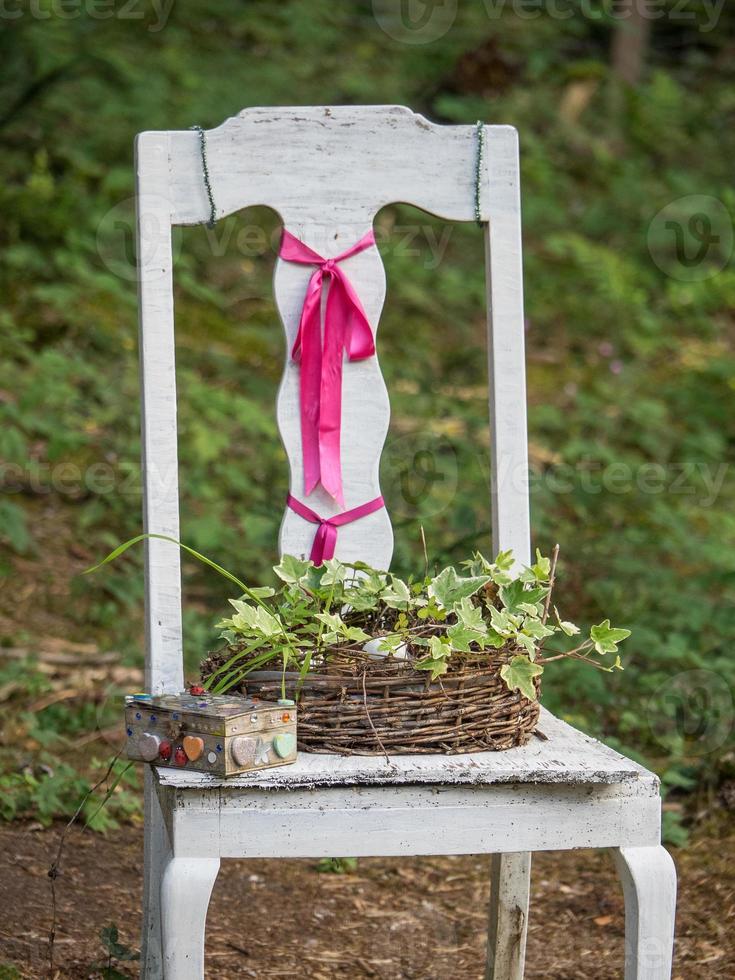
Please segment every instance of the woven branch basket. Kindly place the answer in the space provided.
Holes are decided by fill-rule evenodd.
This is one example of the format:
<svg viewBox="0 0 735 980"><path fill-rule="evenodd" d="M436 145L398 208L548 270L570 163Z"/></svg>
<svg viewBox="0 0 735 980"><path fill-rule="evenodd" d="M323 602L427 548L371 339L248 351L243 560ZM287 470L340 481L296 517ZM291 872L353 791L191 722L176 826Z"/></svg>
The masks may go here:
<svg viewBox="0 0 735 980"><path fill-rule="evenodd" d="M452 754L502 750L527 743L533 734L539 717L539 703L507 689L499 670L513 656L500 651L496 656L450 664L448 672L434 682L427 671L418 671L404 661L390 658L371 658L365 654L333 655L318 673L309 673L297 694L299 675L295 672L285 673L286 695L298 700L299 712L297 734L299 751L315 753L337 753L347 755L393 755L423 753ZM282 696L283 673L279 671L253 671L239 688L240 693L275 701ZM205 679L218 665L216 654L201 666Z"/></svg>

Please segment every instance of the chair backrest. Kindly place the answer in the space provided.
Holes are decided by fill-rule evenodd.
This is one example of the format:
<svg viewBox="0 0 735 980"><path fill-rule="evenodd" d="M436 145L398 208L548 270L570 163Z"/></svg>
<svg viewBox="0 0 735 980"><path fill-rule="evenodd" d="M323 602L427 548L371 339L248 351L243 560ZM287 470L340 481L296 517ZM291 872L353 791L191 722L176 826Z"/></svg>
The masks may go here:
<svg viewBox="0 0 735 980"><path fill-rule="evenodd" d="M389 203L408 203L446 220L474 221L478 134L475 126L437 126L402 106L338 106L334 107L250 108L206 133L209 174L218 219L251 205L268 205L281 216L285 228L327 259L339 254L370 230L376 212ZM179 519L171 227L206 222L211 211L203 177L199 136L194 130L141 133L136 140L140 333L143 419L144 522L146 530L179 538ZM530 558L519 169L517 132L511 126L484 126L485 149L480 175L479 214L486 227L486 252L493 548L512 549L519 562ZM345 364L342 397L342 471L347 510L379 496L379 461L389 422L389 400L377 357ZM149 540L146 549L147 689L177 691L183 685L180 562L178 548L161 540ZM389 513L383 509L340 529L337 556L388 568L393 542ZM278 423L290 464L292 494L302 497L302 450L299 423L299 368L288 355L278 399ZM345 268L374 332L385 298L385 272L376 248L346 259ZM295 339L311 267L278 260L274 280L275 297L287 336L289 353ZM279 541L281 553L308 554L315 527L286 509ZM325 518L340 510L320 486L308 498L309 505Z"/></svg>

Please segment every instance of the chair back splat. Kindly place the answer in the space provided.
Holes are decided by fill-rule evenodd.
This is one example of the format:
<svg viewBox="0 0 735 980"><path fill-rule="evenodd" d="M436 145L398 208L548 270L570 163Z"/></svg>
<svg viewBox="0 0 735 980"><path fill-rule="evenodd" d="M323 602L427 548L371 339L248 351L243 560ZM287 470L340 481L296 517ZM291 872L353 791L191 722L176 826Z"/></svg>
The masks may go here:
<svg viewBox="0 0 735 980"><path fill-rule="evenodd" d="M203 135L217 219L249 206L267 205L279 213L286 231L274 278L275 298L287 337L287 356L277 402L278 423L290 464L290 495L324 520L355 509L361 517L342 523L333 539L335 557L389 567L393 542L389 512L380 505L379 462L389 423L389 401L378 358L371 355L386 291L385 270L371 234L374 217L388 203L405 202L448 221L472 221L479 214L486 228L493 534L495 550L512 548L519 562L529 558L525 385L518 151L516 130L507 126L485 126L477 199L478 128L474 126L441 126L399 106L353 107L249 108L204 135L193 131L145 132L137 140L138 228L143 419L144 510L147 531L179 535L171 227L208 222L212 211L202 171L201 139ZM152 539L146 545L148 690L173 691L182 687L180 562L175 545ZM314 523L285 501L279 543L281 553L309 555L314 539ZM319 369L341 376L341 394L319 392ZM308 418L299 401L306 385L319 406L320 419ZM343 336L330 327L330 305L341 306L332 322L348 325Z"/></svg>

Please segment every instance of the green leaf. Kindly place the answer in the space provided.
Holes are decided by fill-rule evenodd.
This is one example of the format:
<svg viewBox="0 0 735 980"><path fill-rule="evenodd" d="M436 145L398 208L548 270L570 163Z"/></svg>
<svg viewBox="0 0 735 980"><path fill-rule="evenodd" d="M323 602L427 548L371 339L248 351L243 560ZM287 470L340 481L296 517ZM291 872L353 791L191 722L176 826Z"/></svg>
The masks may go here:
<svg viewBox="0 0 735 980"><path fill-rule="evenodd" d="M274 571L279 578L288 584L294 584L299 583L313 565L310 561L302 560L290 555L284 555L279 564L273 567Z"/></svg>
<svg viewBox="0 0 735 980"><path fill-rule="evenodd" d="M449 627L446 634L453 650L461 652L470 652L472 643L483 645L485 635L477 630L467 628L460 623Z"/></svg>
<svg viewBox="0 0 735 980"><path fill-rule="evenodd" d="M358 626L349 626L344 629L343 634L347 639L356 642L364 642L370 640L370 635Z"/></svg>
<svg viewBox="0 0 735 980"><path fill-rule="evenodd" d="M275 589L268 586L256 586L249 589L251 595L261 599L265 599L273 597L275 594Z"/></svg>
<svg viewBox="0 0 735 980"><path fill-rule="evenodd" d="M420 670L427 670L431 671L431 679L435 680L440 676L446 673L448 669L446 658L433 659L429 657L421 660L415 663L415 667Z"/></svg>
<svg viewBox="0 0 735 980"><path fill-rule="evenodd" d="M541 640L555 633L554 629L544 624L539 619L531 619L527 618L524 623L523 630L524 633L536 640Z"/></svg>
<svg viewBox="0 0 735 980"><path fill-rule="evenodd" d="M558 609L554 606L554 611L559 627L566 635L571 636L578 634L580 631L579 627L573 623L568 621L561 621Z"/></svg>
<svg viewBox="0 0 735 980"><path fill-rule="evenodd" d="M514 657L509 664L503 665L500 672L501 676L509 690L513 691L518 690L524 696L530 700L536 700L536 690L532 680L543 673L543 667L530 661L525 656L519 655Z"/></svg>
<svg viewBox="0 0 735 980"><path fill-rule="evenodd" d="M329 559L324 561L322 566L324 570L320 580L320 587L324 588L330 586L336 585L344 581L346 576L346 569L343 563L336 559Z"/></svg>
<svg viewBox="0 0 735 980"><path fill-rule="evenodd" d="M526 649L526 650L531 661L535 660L537 652L536 646L531 637L522 632L516 634L515 639L518 644Z"/></svg>
<svg viewBox="0 0 735 980"><path fill-rule="evenodd" d="M237 612L232 621L233 626L239 630L246 628L260 633L266 637L271 637L285 632L280 619L261 606L255 607L239 600L229 600Z"/></svg>
<svg viewBox="0 0 735 980"><path fill-rule="evenodd" d="M464 598L468 598L476 593L491 580L489 575L462 577L458 576L456 570L451 566L446 568L430 582L428 589L429 596L434 599L439 607L450 610Z"/></svg>
<svg viewBox="0 0 735 980"><path fill-rule="evenodd" d="M326 612L321 612L316 614L315 618L327 626L331 630L337 632L343 632L345 628L345 625L340 615Z"/></svg>
<svg viewBox="0 0 735 980"><path fill-rule="evenodd" d="M390 584L382 591L381 597L382 601L390 608L406 611L410 606L411 594L407 584L402 580L395 576L391 576Z"/></svg>
<svg viewBox="0 0 735 980"><path fill-rule="evenodd" d="M509 572L512 570L515 561L512 549L499 552L494 563L500 571Z"/></svg>
<svg viewBox="0 0 735 980"><path fill-rule="evenodd" d="M525 611L522 607L528 605L533 607L545 597L548 591L546 587L539 586L534 588L526 588L523 581L519 579L515 579L508 584L500 587L499 592L499 598L507 610L512 613Z"/></svg>
<svg viewBox="0 0 735 980"><path fill-rule="evenodd" d="M527 568L522 577L526 581L531 581L546 582L549 580L551 568L551 562L550 558L542 556L539 549L536 549L536 563Z"/></svg>
<svg viewBox="0 0 735 980"><path fill-rule="evenodd" d="M460 623L465 627L485 633L488 631L482 615L482 610L471 602L469 598L464 598L454 609Z"/></svg>
<svg viewBox="0 0 735 980"><path fill-rule="evenodd" d="M623 628L612 628L610 624L610 620L606 619L602 623L592 627L590 631L590 637L594 644L595 650L600 654L613 653L617 653L617 644L631 635L631 631Z"/></svg>
<svg viewBox="0 0 735 980"><path fill-rule="evenodd" d="M506 612L499 610L492 606L490 612L492 628L500 635L507 638L515 634L519 625L517 621Z"/></svg>

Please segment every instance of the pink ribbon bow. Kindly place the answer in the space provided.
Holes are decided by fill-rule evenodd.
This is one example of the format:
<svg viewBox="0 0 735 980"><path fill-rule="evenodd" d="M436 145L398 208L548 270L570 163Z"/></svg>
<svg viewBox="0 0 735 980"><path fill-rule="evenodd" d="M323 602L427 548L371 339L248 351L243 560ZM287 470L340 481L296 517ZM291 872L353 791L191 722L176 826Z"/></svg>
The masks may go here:
<svg viewBox="0 0 735 980"><path fill-rule="evenodd" d="M317 566L321 565L324 561L333 558L336 546L338 528L368 515L378 510L384 506L384 499L380 496L369 502L347 511L329 518L323 518L290 494L287 495L287 505L296 513L309 522L319 524L319 528L314 539L309 559Z"/></svg>
<svg viewBox="0 0 735 980"><path fill-rule="evenodd" d="M310 494L318 483L343 507L344 502L340 456L343 352L353 361L365 359L375 354L374 338L364 310L349 280L337 263L375 245L372 229L349 249L332 259L325 259L284 229L279 254L286 261L317 266L308 284L298 331L291 355L294 360L301 362L300 383L300 405L305 495ZM321 308L322 285L327 279L327 294L322 347Z"/></svg>

